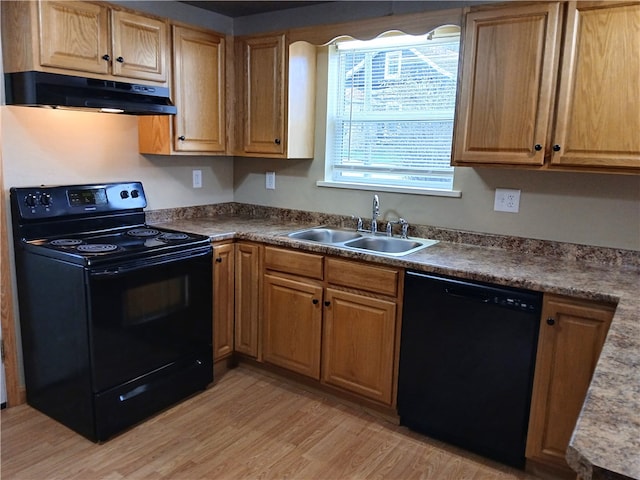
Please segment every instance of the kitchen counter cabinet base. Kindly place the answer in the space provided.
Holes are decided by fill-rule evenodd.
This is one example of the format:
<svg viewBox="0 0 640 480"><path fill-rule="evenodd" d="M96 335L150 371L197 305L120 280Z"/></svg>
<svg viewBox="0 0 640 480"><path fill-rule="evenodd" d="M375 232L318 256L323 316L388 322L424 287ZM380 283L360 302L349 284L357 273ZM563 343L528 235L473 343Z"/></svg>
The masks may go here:
<svg viewBox="0 0 640 480"><path fill-rule="evenodd" d="M583 403L610 324L615 310L613 306L594 302L547 294L544 298L539 337L526 451L527 459L567 473L572 472L565 459L566 451Z"/></svg>

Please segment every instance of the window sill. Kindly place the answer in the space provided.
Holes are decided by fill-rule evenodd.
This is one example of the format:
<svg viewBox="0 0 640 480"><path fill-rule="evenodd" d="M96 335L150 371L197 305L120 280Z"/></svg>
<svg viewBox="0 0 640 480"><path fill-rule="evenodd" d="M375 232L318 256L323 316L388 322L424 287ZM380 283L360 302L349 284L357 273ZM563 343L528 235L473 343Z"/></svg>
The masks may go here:
<svg viewBox="0 0 640 480"><path fill-rule="evenodd" d="M397 187L378 185L367 185L361 184L324 181L317 181L315 186L322 187L336 188L384 192L399 193L419 195L451 197L459 198L462 196L462 192L458 190L425 189L412 187Z"/></svg>

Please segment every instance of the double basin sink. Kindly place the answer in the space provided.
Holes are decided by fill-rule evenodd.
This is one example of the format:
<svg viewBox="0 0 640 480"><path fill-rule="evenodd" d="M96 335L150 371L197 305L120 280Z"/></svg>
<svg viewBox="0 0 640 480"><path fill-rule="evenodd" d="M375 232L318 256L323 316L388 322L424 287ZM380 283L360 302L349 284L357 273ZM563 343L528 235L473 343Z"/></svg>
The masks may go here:
<svg viewBox="0 0 640 480"><path fill-rule="evenodd" d="M312 228L293 232L288 234L289 238L300 240L308 241L370 253L374 253L395 256L401 256L410 254L430 246L438 242L437 240L414 238L401 238L386 236L382 234L370 234L338 229L323 227Z"/></svg>

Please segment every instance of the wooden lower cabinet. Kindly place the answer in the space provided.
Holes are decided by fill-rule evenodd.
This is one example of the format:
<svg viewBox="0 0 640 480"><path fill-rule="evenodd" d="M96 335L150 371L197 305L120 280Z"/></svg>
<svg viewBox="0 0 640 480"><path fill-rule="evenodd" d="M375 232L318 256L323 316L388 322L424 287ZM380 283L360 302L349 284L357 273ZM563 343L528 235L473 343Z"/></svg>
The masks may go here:
<svg viewBox="0 0 640 480"><path fill-rule="evenodd" d="M233 352L234 346L234 304L235 278L234 257L235 247L233 243L213 245L213 339L214 361L230 356Z"/></svg>
<svg viewBox="0 0 640 480"><path fill-rule="evenodd" d="M259 332L260 302L261 290L260 286L262 245L246 242L237 242L235 246L235 351L255 358L259 357Z"/></svg>
<svg viewBox="0 0 640 480"><path fill-rule="evenodd" d="M396 313L396 306L395 302L329 288L327 288L325 298L322 361L322 382L337 386L388 405L392 404L395 343Z"/></svg>
<svg viewBox="0 0 640 480"><path fill-rule="evenodd" d="M316 379L320 379L320 364L322 321L322 301L323 291L322 286L309 282L267 274L264 278L264 313L263 352L264 361Z"/></svg>
<svg viewBox="0 0 640 480"><path fill-rule="evenodd" d="M547 294L544 299L538 347L526 452L527 460L571 473L564 456L582 406L614 312L613 305Z"/></svg>
<svg viewBox="0 0 640 480"><path fill-rule="evenodd" d="M399 300L401 296L401 270L372 264L273 247L265 247L263 339L264 361L313 378L328 386L337 388L387 407L395 405L395 385L397 368Z"/></svg>

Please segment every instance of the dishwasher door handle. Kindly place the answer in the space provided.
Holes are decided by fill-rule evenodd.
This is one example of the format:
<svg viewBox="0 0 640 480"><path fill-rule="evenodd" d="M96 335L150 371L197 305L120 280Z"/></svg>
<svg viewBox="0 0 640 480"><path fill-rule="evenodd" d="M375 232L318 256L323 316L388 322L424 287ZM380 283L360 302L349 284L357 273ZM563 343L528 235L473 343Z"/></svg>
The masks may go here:
<svg viewBox="0 0 640 480"><path fill-rule="evenodd" d="M470 292L472 291L461 292L455 289L449 287L445 287L444 290L447 295L459 298L467 298L480 301L483 303L490 303L493 299L479 292Z"/></svg>

